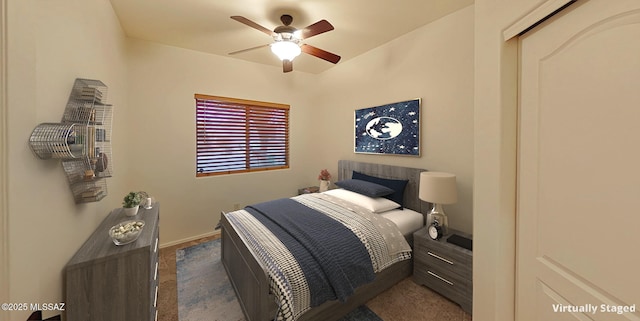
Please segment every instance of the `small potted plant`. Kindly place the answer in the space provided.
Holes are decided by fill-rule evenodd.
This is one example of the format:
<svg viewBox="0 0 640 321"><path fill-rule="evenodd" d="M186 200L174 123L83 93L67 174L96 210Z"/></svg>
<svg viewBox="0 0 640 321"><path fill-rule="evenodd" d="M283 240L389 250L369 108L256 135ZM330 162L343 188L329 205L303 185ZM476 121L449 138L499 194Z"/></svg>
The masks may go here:
<svg viewBox="0 0 640 321"><path fill-rule="evenodd" d="M123 205L123 208L125 215L130 216L135 216L137 213L142 199L139 193L134 192L130 192L124 197L122 205Z"/></svg>
<svg viewBox="0 0 640 321"><path fill-rule="evenodd" d="M153 205L153 200L152 198L147 192L143 191L139 191L138 194L140 196L141 204L140 202L140 207L142 207L146 209L151 209Z"/></svg>
<svg viewBox="0 0 640 321"><path fill-rule="evenodd" d="M327 191L330 185L331 174L329 173L327 169L322 169L324 170L321 170L319 175L318 178L320 181L319 191L322 192Z"/></svg>

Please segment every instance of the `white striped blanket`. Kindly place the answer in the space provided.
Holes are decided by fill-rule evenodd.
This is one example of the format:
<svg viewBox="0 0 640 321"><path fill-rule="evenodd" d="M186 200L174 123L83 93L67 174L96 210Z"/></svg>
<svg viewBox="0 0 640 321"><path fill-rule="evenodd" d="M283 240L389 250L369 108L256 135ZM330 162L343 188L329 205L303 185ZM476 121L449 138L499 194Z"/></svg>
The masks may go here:
<svg viewBox="0 0 640 321"><path fill-rule="evenodd" d="M277 320L294 320L311 308L311 291L308 283L297 260L287 248L273 233L246 210L240 210L225 214L230 223L267 268L270 279L271 290L277 301L279 307ZM304 194L291 199L324 214L340 223L353 232L365 247L371 260L373 270L376 274L394 263L411 258L411 248L394 223L361 207L331 196L323 194Z"/></svg>

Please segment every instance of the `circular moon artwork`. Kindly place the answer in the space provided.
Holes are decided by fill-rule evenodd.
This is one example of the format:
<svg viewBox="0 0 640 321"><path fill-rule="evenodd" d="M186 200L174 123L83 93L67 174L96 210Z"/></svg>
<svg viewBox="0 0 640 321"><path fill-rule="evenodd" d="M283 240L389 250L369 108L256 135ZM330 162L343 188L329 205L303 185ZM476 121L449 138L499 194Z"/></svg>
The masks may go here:
<svg viewBox="0 0 640 321"><path fill-rule="evenodd" d="M379 106L360 109L355 110L355 145L354 152L358 153L381 154L407 155L420 156L420 99L415 99Z"/></svg>
<svg viewBox="0 0 640 321"><path fill-rule="evenodd" d="M368 122L366 126L366 131L368 135L376 139L381 140L386 140L394 138L398 136L402 131L402 124L396 119L389 117L378 117Z"/></svg>

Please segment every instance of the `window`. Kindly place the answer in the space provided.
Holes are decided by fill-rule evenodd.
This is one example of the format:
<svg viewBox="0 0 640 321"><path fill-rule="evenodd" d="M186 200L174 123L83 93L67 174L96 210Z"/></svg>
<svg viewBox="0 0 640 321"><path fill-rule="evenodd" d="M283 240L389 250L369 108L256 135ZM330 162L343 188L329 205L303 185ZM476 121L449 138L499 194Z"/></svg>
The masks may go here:
<svg viewBox="0 0 640 321"><path fill-rule="evenodd" d="M197 144L196 153L196 177L215 175L245 172L289 168L289 105L203 95L196 94L196 122L197 126L196 135Z"/></svg>

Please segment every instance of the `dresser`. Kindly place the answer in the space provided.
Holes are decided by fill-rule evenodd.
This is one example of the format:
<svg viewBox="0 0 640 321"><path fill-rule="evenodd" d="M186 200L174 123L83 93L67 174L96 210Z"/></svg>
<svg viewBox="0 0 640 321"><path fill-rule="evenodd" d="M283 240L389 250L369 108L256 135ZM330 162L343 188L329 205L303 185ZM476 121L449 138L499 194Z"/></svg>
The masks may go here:
<svg viewBox="0 0 640 321"><path fill-rule="evenodd" d="M465 312L472 313L472 251L447 242L447 238L455 233L469 238L469 235L450 229L450 233L439 240L434 240L429 237L426 228L423 228L414 233L414 269L413 280L417 283L428 287L460 305Z"/></svg>
<svg viewBox="0 0 640 321"><path fill-rule="evenodd" d="M121 208L115 209L109 214L66 265L65 274L66 321L126 321L130 320L143 321L157 320L158 265L159 217L159 203L155 203L152 209L141 208L136 216L130 217L124 215ZM131 243L119 246L115 245L108 234L109 228L119 223L134 219L145 220L145 225L141 234L137 240Z"/></svg>

